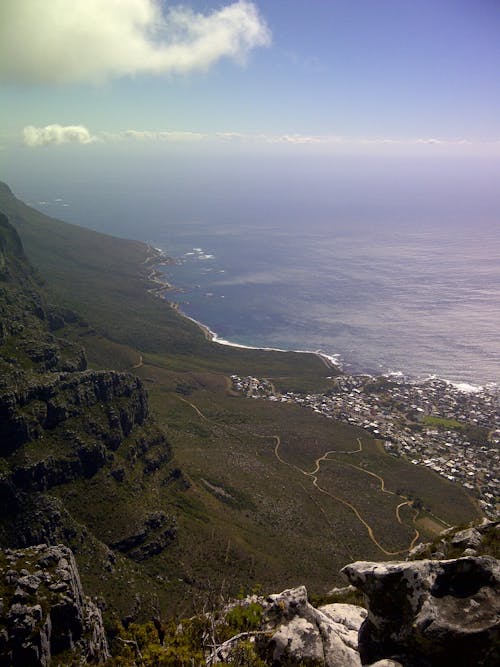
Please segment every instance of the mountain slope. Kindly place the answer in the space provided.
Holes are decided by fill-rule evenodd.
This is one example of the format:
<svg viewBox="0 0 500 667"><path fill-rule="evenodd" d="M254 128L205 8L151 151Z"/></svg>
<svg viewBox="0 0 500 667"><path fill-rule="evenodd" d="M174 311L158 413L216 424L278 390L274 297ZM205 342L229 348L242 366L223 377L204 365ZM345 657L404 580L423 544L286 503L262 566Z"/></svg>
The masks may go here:
<svg viewBox="0 0 500 667"><path fill-rule="evenodd" d="M137 563L161 552L176 538L175 517L144 492L148 484L158 484L172 473L167 464L172 454L165 437L149 417L147 396L141 381L135 376L117 372L88 370L84 352L81 347L62 336L70 328L88 329L85 323L73 312L51 305L25 256L19 236L4 215L0 213L0 466L0 543L4 546L22 547L30 544L66 542L73 547L85 572L108 570L116 558L110 547ZM101 505L106 508L106 525L89 519L85 505L88 486L98 487Z"/></svg>
<svg viewBox="0 0 500 667"><path fill-rule="evenodd" d="M227 373L238 372L244 375L259 372L265 376L272 367L273 374L281 376L299 376L318 385L324 376L336 373L335 369L328 369L318 356L291 352L271 354L257 350L240 350L210 343L199 327L165 304L162 308L151 288L152 260L159 258L145 243L116 238L48 217L16 199L6 184L0 182L0 211L4 211L20 235L29 259L43 274L58 302L76 310L113 341L131 346L143 352L170 355L172 364L185 369L210 369Z"/></svg>
<svg viewBox="0 0 500 667"><path fill-rule="evenodd" d="M74 549L85 587L91 594L104 596L121 614L129 610L134 593L141 594L143 608L159 603L186 608L215 590L237 591L261 583L267 590L305 583L314 594L324 592L337 582L339 568L351 560L402 554L414 543L417 527L423 537L430 536L425 512L416 512L407 498L417 497L446 523L472 521L479 513L463 489L401 459L390 458L367 432L288 403L249 400L233 392L228 374L267 376L278 387L330 387L332 371L315 355L234 349L208 342L199 329L149 292L152 254L144 244L117 239L53 220L22 204L5 187L0 189L0 200L11 213L31 260L37 258L37 273L29 265L12 228L4 224L0 364L5 382L1 388L3 441L1 494L6 506L0 526L2 544L23 544L33 541L65 541ZM162 432L149 418L148 401ZM134 376L104 369L133 370ZM381 475L389 491L381 489Z"/></svg>

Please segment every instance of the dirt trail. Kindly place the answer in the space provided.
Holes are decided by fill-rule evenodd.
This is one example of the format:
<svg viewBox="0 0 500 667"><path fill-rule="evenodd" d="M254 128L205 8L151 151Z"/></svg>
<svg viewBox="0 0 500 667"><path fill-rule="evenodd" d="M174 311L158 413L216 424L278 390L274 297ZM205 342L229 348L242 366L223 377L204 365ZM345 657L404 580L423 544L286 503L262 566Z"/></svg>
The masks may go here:
<svg viewBox="0 0 500 667"><path fill-rule="evenodd" d="M283 459L280 453L281 439L280 435L264 435L256 433L250 433L255 437L275 440L274 454L277 460L282 464L292 468L310 479L312 484L317 491L340 503L352 511L358 520L366 529L370 540L384 555L389 556L402 555L411 550L420 537L419 531L415 528L415 534L408 548L396 551L390 551L385 549L376 538L372 527L362 516L357 508L351 503L343 498L332 493L318 484L318 475L323 461L335 462L335 459L328 458L330 454L352 454L362 451L362 441L357 437L358 449L340 452L335 450L330 450L315 460L314 470L310 472L304 470L298 466ZM381 491L393 495L399 495L386 489L384 480L381 476L349 463L342 463L378 479L381 484ZM178 395L178 399L190 406L200 418L207 422L212 422L199 409L196 405ZM404 525L399 514L399 510L403 505L411 505L410 499L406 499L396 507L396 518L399 523ZM223 427L242 433L241 429L227 425ZM417 509L412 523L419 514Z"/></svg>
<svg viewBox="0 0 500 667"><path fill-rule="evenodd" d="M384 493L391 495L397 495L400 497L404 497L385 488L385 480L379 475L373 472L359 466L345 462L342 462L342 464L350 467L360 471L375 478L380 482L381 486L380 490Z"/></svg>
<svg viewBox="0 0 500 667"><path fill-rule="evenodd" d="M407 500L402 502L396 507L396 516L399 523L401 524L403 523L399 512L400 508L407 505L411 505L411 501Z"/></svg>
<svg viewBox="0 0 500 667"><path fill-rule="evenodd" d="M362 516L357 508L351 503L343 498L332 493L320 486L317 474L323 461L333 461L327 457L336 450L330 450L316 460L315 464L315 469L311 472L305 471L299 467L284 460L280 455L279 450L281 443L281 439L279 435L267 436L274 438L276 442L274 452L277 459L282 463L291 467L312 479L313 486L320 492L349 508L360 522L366 529L370 539L381 552L388 556L399 555L406 554L413 546L419 538L419 533L415 528L415 534L410 545L407 549L395 551L390 551L385 549L376 538L372 527ZM385 487L385 483L383 479L377 475L356 466L352 466L375 476L382 482L382 486ZM387 493L395 495L393 492L385 491ZM359 438L357 442L361 445ZM406 501L402 504L410 503Z"/></svg>
<svg viewBox="0 0 500 667"><path fill-rule="evenodd" d="M210 422L212 421L206 417L199 409L198 407L191 402L185 399L180 396L177 396L177 398L188 405L196 412L199 417L205 421Z"/></svg>

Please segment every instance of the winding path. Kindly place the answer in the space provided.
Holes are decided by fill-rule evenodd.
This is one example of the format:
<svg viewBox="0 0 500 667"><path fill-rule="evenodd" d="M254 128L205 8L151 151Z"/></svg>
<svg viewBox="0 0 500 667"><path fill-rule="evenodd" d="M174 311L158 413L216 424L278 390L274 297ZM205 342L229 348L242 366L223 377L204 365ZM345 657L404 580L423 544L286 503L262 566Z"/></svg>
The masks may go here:
<svg viewBox="0 0 500 667"><path fill-rule="evenodd" d="M329 450L315 460L315 468L309 473L298 466L283 459L280 452L281 440L280 435L266 435L255 433L250 433L255 437L267 439L271 438L275 440L274 454L277 460L282 464L292 468L298 472L312 480L312 484L317 491L340 503L352 511L358 520L366 529L370 540L384 555L393 556L407 554L414 546L421 534L415 527L415 534L408 548L396 551L390 551L384 548L376 538L372 527L362 516L359 511L353 504L323 488L318 482L318 475L321 467L321 463L326 461L335 462L336 460L328 457L332 454L354 454L362 451L362 441L357 437L358 448L350 451ZM400 495L386 489L384 480L381 476L353 464L342 462L343 465L347 465L373 477L380 481L382 492L395 496ZM183 402L190 406L200 418L207 422L211 422L196 405L180 396L176 396ZM400 508L406 505L412 505L411 501L406 498L395 508L397 523L404 525L399 512ZM225 425L223 427L242 432L238 428ZM413 520L414 524L420 511L416 510Z"/></svg>
<svg viewBox="0 0 500 667"><path fill-rule="evenodd" d="M274 451L276 458L282 463L291 467L312 479L313 486L320 492L349 508L360 522L366 529L370 539L380 551L389 556L404 554L411 550L420 536L419 531L415 528L415 535L410 545L407 549L395 551L388 551L379 543L375 536L371 526L361 515L358 509L350 502L330 492L322 487L318 482L318 474L322 461L334 461L328 458L329 454L336 453L340 453L334 450L330 450L316 460L314 470L310 472L304 470L299 467L284 460L280 455L279 450L281 443L281 439L279 435L267 436L272 437L276 440L276 445ZM393 492L385 490L385 481L380 476L348 463L346 464L361 471L374 476L380 480L382 486L381 490L392 495L398 495ZM406 500L396 508L396 515L400 524L402 524L398 511L400 506L407 504L411 504L411 501ZM361 440L357 438L360 449L349 452L354 453L362 450Z"/></svg>

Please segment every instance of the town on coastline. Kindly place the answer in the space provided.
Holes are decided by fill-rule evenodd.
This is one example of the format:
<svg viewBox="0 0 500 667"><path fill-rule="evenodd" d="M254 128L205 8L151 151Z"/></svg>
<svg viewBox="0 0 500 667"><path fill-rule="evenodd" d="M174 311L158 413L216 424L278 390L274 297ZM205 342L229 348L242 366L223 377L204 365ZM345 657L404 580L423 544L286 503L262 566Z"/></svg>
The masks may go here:
<svg viewBox="0 0 500 667"><path fill-rule="evenodd" d="M435 377L422 381L411 381L397 374L375 378L369 375L342 375L331 378L332 388L325 393L278 392L271 381L265 378L231 376L233 389L251 398L263 398L271 401L294 402L326 417L362 427L383 443L387 453L396 457L404 457L413 464L426 466L451 481L462 484L478 501L483 512L492 519L498 518L500 507L500 392L498 385L482 387L462 387ZM146 262L154 268L148 277L153 286L149 291L165 300L174 287L165 280L161 267L175 261L162 249L149 246ZM218 343L244 347L221 339L205 325L182 313L200 327L207 338ZM337 367L337 359L317 352L327 366ZM171 307L179 310L179 303L170 302Z"/></svg>
<svg viewBox="0 0 500 667"><path fill-rule="evenodd" d="M332 388L325 393L278 393L270 379L232 375L233 389L255 399L260 398L272 401L293 402L331 419L335 419L364 428L383 443L387 454L405 458L413 464L425 466L453 482L460 483L477 499L484 513L493 520L498 517L500 497L500 426L499 393L497 387L465 391L448 382L435 378L420 382L412 382L396 376L374 378L363 375L343 375L332 379Z"/></svg>

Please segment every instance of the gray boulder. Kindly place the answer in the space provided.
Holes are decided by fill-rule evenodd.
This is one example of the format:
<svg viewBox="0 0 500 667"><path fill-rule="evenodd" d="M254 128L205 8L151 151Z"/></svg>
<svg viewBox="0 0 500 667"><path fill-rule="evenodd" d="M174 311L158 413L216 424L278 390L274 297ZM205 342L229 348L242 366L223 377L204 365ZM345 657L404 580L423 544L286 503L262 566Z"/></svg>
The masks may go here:
<svg viewBox="0 0 500 667"><path fill-rule="evenodd" d="M451 545L460 547L464 549L477 549L481 544L482 540L482 536L480 532L475 528L469 528L458 532L452 537L451 541Z"/></svg>
<svg viewBox="0 0 500 667"><path fill-rule="evenodd" d="M263 610L261 627L250 633L242 633L226 642L214 652L207 664L230 660L240 641L249 641L253 643L256 654L268 664L293 666L313 664L318 667L362 667L357 649L357 637L359 628L366 615L366 610L353 605L343 604L327 605L318 609L314 608L308 601L306 588L302 586L257 600Z"/></svg>
<svg viewBox="0 0 500 667"><path fill-rule="evenodd" d="M362 663L367 665L384 658L398 661L407 667L440 667L444 665L485 667L500 663L500 564L496 559L489 557L469 557L453 560L379 563L371 562L358 562L346 566L343 570L350 582L366 594L369 606L368 616L359 631L359 650Z"/></svg>
<svg viewBox="0 0 500 667"><path fill-rule="evenodd" d="M54 546L39 545L31 548L0 551L0 579L3 591L2 603L0 607L0 664L48 667L57 656L64 654L64 659L84 663L101 663L110 658L100 610L83 592L75 560L70 549L62 545Z"/></svg>

